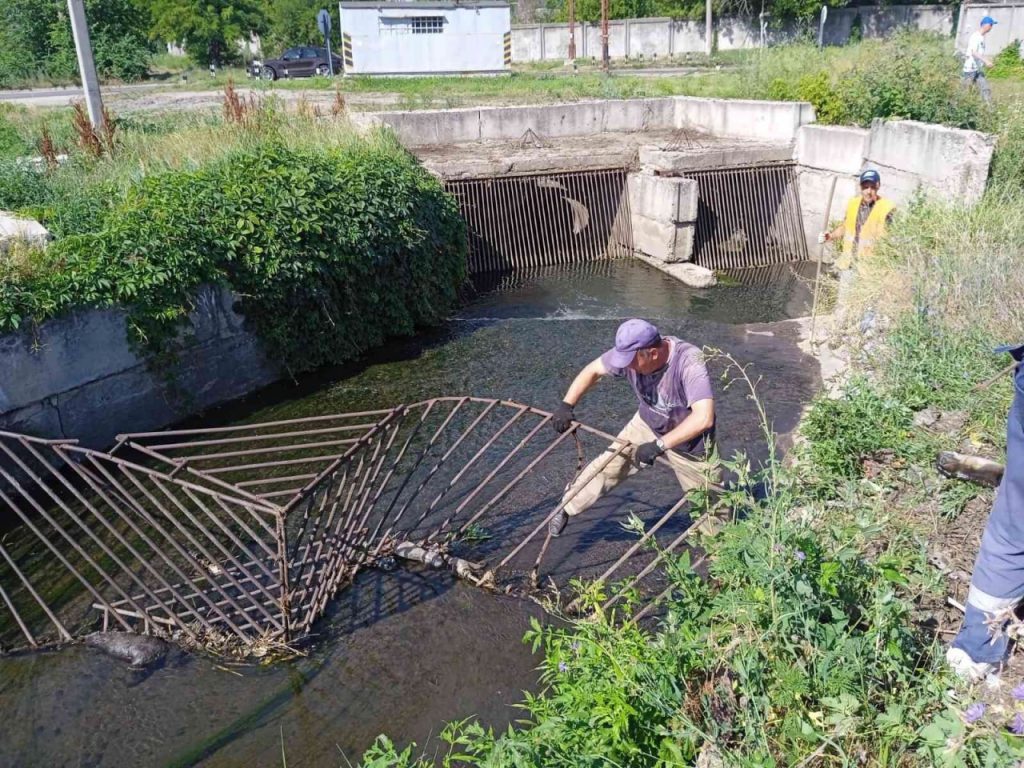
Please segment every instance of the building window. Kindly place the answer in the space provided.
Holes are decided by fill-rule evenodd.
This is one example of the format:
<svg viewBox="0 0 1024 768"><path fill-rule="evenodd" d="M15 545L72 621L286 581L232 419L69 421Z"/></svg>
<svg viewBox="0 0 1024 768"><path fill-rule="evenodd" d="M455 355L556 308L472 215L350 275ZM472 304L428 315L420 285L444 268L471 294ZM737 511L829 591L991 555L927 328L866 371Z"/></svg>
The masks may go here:
<svg viewBox="0 0 1024 768"><path fill-rule="evenodd" d="M443 32L444 16L424 16L422 17L412 17L411 22L412 29L411 30L413 34L439 34Z"/></svg>

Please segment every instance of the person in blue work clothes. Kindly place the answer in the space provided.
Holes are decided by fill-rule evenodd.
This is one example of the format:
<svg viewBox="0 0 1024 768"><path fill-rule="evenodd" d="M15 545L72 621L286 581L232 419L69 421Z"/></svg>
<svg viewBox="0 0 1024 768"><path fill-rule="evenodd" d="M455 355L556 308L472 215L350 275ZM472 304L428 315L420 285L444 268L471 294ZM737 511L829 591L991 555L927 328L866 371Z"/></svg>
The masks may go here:
<svg viewBox="0 0 1024 768"><path fill-rule="evenodd" d="M960 678L976 681L998 672L1008 655L1009 641L1005 630L1014 609L1024 596L1024 366L1020 363L1024 355L1024 345L1006 349L1018 363L1014 375L1015 393L1008 420L1006 467L983 537L972 575L963 624L947 653L947 662Z"/></svg>

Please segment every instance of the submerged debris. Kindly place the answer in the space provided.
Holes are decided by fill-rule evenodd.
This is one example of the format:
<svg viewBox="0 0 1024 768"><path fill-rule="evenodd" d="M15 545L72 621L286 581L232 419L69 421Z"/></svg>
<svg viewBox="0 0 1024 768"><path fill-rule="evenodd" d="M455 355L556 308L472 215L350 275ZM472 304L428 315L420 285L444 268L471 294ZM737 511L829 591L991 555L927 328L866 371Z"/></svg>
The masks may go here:
<svg viewBox="0 0 1024 768"><path fill-rule="evenodd" d="M114 657L130 663L133 668L141 668L149 666L162 660L169 650L169 643L156 637L126 632L114 631L95 632L85 637L85 644L97 648Z"/></svg>

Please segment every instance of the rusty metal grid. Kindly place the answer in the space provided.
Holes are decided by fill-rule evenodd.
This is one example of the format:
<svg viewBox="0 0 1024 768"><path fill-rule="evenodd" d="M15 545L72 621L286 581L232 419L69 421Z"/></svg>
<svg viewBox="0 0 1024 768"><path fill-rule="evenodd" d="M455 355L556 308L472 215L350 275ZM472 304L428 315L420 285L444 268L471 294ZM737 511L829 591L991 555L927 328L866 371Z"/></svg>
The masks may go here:
<svg viewBox="0 0 1024 768"><path fill-rule="evenodd" d="M755 166L688 172L680 175L698 182L698 209L694 247L694 262L712 269L748 268L808 259L807 246L804 234L795 165L790 162Z"/></svg>
<svg viewBox="0 0 1024 768"><path fill-rule="evenodd" d="M0 539L0 640L7 649L70 640L98 624L174 637L199 647L223 646L226 638L241 652L260 642L294 643L307 636L334 596L363 570L416 547L424 561L447 567L476 584L504 590L567 586L574 577L609 583L626 578L605 603L612 608L641 586L652 599L658 589L657 564L685 545L693 525L666 461L647 473L664 492L664 504L651 510L645 534L612 537L614 546L597 562L583 565L564 552L555 555L546 525L561 508L562 489L581 473L585 458L601 455L598 464L632 452L632 446L579 422L561 436L550 429L550 413L511 401L464 396L439 398L383 410L224 427L122 435L110 453L79 448L73 441L46 440L0 432L0 507L21 522L21 536Z"/></svg>
<svg viewBox="0 0 1024 768"><path fill-rule="evenodd" d="M516 269L581 262L632 255L633 249L626 167L580 171L511 175L465 180L446 180L445 189L455 197L467 226L469 251L469 270L471 274L500 272Z"/></svg>

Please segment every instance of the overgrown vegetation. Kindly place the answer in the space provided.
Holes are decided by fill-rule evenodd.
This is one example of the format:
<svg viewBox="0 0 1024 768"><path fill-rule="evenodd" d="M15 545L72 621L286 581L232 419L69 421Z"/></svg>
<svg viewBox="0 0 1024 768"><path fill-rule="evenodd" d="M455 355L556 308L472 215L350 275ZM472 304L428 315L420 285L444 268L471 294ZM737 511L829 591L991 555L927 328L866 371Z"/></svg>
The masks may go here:
<svg viewBox="0 0 1024 768"><path fill-rule="evenodd" d="M151 351L167 351L179 334L197 288L204 283L225 283L241 297L239 308L267 344L272 356L294 371L349 359L392 334L408 334L418 326L440 321L454 304L465 272L464 229L456 208L434 180L387 134L358 139L344 124L317 126L312 120L286 119L274 109L251 105L259 114L244 125L198 124L174 133L149 137L122 130L117 156L96 158L80 151L67 165L45 175L14 161L0 166L0 207L20 209L41 219L58 237L46 250L18 249L0 261L0 328L20 328L76 307L121 305L128 308L131 338Z"/></svg>

